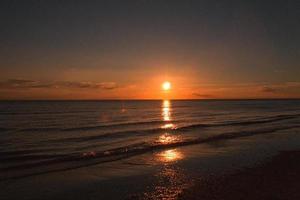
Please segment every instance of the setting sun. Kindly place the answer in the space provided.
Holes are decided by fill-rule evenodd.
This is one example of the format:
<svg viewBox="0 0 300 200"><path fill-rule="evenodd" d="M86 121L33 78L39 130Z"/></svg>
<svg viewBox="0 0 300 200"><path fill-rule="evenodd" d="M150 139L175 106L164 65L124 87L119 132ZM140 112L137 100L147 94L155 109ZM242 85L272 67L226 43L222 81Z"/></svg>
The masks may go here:
<svg viewBox="0 0 300 200"><path fill-rule="evenodd" d="M165 91L167 91L171 89L171 83L167 81L165 81L162 85L162 89Z"/></svg>

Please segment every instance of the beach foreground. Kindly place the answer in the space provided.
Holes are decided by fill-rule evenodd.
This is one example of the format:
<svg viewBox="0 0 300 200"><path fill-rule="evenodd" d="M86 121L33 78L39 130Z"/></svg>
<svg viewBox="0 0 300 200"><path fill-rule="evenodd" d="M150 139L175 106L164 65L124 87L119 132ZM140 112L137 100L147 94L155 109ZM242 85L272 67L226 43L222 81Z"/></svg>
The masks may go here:
<svg viewBox="0 0 300 200"><path fill-rule="evenodd" d="M218 199L229 200L242 199L246 200L261 199L272 199L276 200L283 199L296 200L300 199L300 151L290 151L288 152L283 152L276 156L270 161L254 168L251 168L240 171L233 174L227 175L220 177L216 176L204 181L200 181L190 188L183 192L179 199L192 199L213 200Z"/></svg>

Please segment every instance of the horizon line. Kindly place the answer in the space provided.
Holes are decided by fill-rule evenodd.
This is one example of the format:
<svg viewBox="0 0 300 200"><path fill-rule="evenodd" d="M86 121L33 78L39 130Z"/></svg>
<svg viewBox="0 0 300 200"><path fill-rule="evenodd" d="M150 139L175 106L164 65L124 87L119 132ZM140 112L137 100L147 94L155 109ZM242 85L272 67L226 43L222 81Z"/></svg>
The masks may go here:
<svg viewBox="0 0 300 200"><path fill-rule="evenodd" d="M189 99L191 98L183 99L185 98L171 99L125 99L101 99L0 99L0 101L160 101L165 100L184 101L199 101L214 100L218 100L222 101L227 100L268 100L300 100L299 96L294 98L292 97L290 98L204 98L206 99L197 98Z"/></svg>

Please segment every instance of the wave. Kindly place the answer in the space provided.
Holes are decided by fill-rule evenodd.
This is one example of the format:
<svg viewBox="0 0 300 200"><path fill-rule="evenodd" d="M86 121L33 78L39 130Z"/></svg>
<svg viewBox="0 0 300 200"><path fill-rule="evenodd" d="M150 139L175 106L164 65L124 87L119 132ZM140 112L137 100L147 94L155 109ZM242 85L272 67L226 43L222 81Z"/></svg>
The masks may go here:
<svg viewBox="0 0 300 200"><path fill-rule="evenodd" d="M274 116L267 118L263 118L254 120L244 121L229 121L218 123L206 123L208 124L200 123L187 125L166 129L159 127L147 129L135 130L118 131L105 133L100 135L85 136L77 137L71 137L63 139L58 139L48 140L45 142L81 142L94 141L96 140L110 138L108 139L127 137L134 136L147 135L164 132L168 129L168 132L178 132L187 131L199 128L219 127L226 126L246 126L258 124L270 123L285 120L296 118L300 116L300 114L296 114L292 115L280 115Z"/></svg>
<svg viewBox="0 0 300 200"><path fill-rule="evenodd" d="M133 122L124 123L112 124L106 125L90 126L78 127L62 129L62 131L66 131L89 130L103 128L113 128L125 126L145 125L147 125L163 124L165 122L161 120L151 120L153 121L149 121ZM174 121L170 121L170 123L174 123L179 121L172 120Z"/></svg>
<svg viewBox="0 0 300 200"><path fill-rule="evenodd" d="M25 155L25 157L19 157L15 159L19 159L24 160L28 159L32 162L24 163L17 165L2 167L0 168L0 172L3 173L3 178L0 179L2 181L12 179L24 178L25 177L53 172L62 171L84 167L118 160L149 152L152 152L166 149L179 147L198 144L215 142L224 140L228 140L257 135L262 134L266 134L273 133L278 131L291 129L296 128L300 128L300 125L295 125L293 126L286 126L266 128L262 128L250 131L234 132L229 132L211 136L206 138L199 138L189 139L173 142L175 143L164 144L156 142L148 143L144 142L112 149L104 151L95 151L83 153L77 153L61 155L53 155L45 154L44 158L41 154L37 157ZM16 172L16 170L29 170L40 168L40 169L34 172L30 172L18 175L14 175L17 173L6 173L9 172ZM36 159L40 157L40 160L30 160L31 159Z"/></svg>
<svg viewBox="0 0 300 200"><path fill-rule="evenodd" d="M162 124L165 122L161 120L153 120L151 121L132 122L123 123L111 124L104 125L88 126L84 126L68 128L63 128L45 127L40 127L32 128L20 129L17 131L22 132L49 131L61 131L63 132L76 131L95 130L105 128L114 128L127 126L146 125L157 125ZM170 123L180 122L178 121L180 120L172 120L174 121L170 121Z"/></svg>
<svg viewBox="0 0 300 200"><path fill-rule="evenodd" d="M102 125L88 126L84 126L68 128L46 127L38 127L22 129L19 129L16 131L21 132L42 132L40 131L47 132L55 131L68 132L81 131L96 130L106 128L115 128L133 126L154 125L161 125L165 123L165 121L161 120L153 120L151 121L130 122ZM290 115L280 115L274 116L267 118L263 118L255 120L245 121L227 121L219 123L211 124L205 124L201 123L199 124L195 124L179 127L177 128L179 129L183 129L181 130L197 127L201 127L222 126L227 126L244 125L248 125L264 123L272 122L289 119L295 118L300 116L300 114L292 114ZM175 123L182 122L182 120L173 120L168 122L169 123ZM5 132L14 129L1 128L3 129L2 131L0 127L0 132ZM153 129L148 131L153 132ZM130 131L134 133L135 130Z"/></svg>
<svg viewBox="0 0 300 200"><path fill-rule="evenodd" d="M0 112L0 115L6 115L4 116L11 115L45 115L54 114L63 115L70 114L74 114L81 113L79 114L86 113L92 113L95 111L49 111L33 112L20 112L12 111L14 112L2 111L4 112Z"/></svg>
<svg viewBox="0 0 300 200"><path fill-rule="evenodd" d="M292 115L281 115L273 116L266 118L262 118L253 120L245 121L228 121L219 123L211 124L196 124L185 126L180 128L181 130L185 130L193 128L200 127L225 126L244 126L258 124L270 123L285 120L292 119L300 117L300 114L294 114Z"/></svg>
<svg viewBox="0 0 300 200"><path fill-rule="evenodd" d="M0 160L2 160L4 158L12 156L27 155L25 154L39 153L55 151L60 150L64 150L63 148L57 149L59 148L45 148L41 149L34 149L18 150L10 150L0 151Z"/></svg>

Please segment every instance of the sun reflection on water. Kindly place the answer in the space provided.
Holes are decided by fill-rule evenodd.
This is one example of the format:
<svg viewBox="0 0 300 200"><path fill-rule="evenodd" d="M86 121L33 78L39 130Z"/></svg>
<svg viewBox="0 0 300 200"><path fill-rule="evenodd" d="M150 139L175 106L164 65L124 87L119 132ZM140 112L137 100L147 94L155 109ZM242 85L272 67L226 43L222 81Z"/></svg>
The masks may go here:
<svg viewBox="0 0 300 200"><path fill-rule="evenodd" d="M163 100L162 105L162 118L166 123L162 126L160 127L163 129L174 129L175 127L176 126L172 123L170 123L171 119L171 113L172 109L171 108L171 104L170 100ZM183 154L179 151L176 149L172 149L170 150L166 150L162 152L157 154L157 159L161 162L165 163L166 162L170 162L182 159L183 158ZM168 145L166 144L171 144L176 142L180 140L179 136L168 133L163 133L165 134L160 135L157 141L158 143Z"/></svg>
<svg viewBox="0 0 300 200"><path fill-rule="evenodd" d="M170 123L169 124L165 124L160 127L163 129L174 129L174 127L175 129L174 124Z"/></svg>
<svg viewBox="0 0 300 200"><path fill-rule="evenodd" d="M171 119L171 108L170 101L168 100L164 100L162 106L162 111L163 121L170 121Z"/></svg>
<svg viewBox="0 0 300 200"><path fill-rule="evenodd" d="M170 150L166 150L157 154L157 159L161 162L165 163L177 161L183 159L183 154L179 151L176 149L168 149Z"/></svg>
<svg viewBox="0 0 300 200"><path fill-rule="evenodd" d="M157 142L161 144L169 144L173 143L177 141L179 141L180 138L177 136L166 133L164 134L159 136L158 140Z"/></svg>
<svg viewBox="0 0 300 200"><path fill-rule="evenodd" d="M170 123L171 119L171 104L169 100L164 100L162 104L162 118L164 122L169 122L165 124L160 127L163 129L174 129L175 127L176 126L172 123Z"/></svg>

